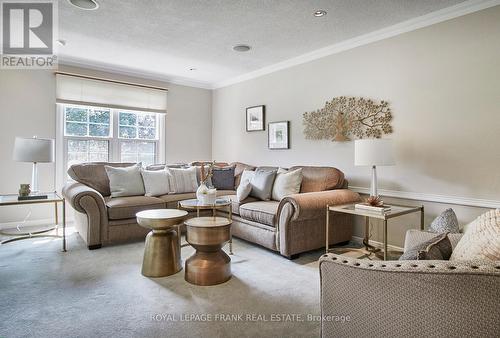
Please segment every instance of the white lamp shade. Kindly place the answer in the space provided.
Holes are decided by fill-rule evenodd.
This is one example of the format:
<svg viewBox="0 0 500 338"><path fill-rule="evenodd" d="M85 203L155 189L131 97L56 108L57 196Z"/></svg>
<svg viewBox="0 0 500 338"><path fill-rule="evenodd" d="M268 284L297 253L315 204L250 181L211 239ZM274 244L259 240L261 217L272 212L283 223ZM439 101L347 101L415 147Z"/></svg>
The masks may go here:
<svg viewBox="0 0 500 338"><path fill-rule="evenodd" d="M54 140L50 139L26 138L16 137L14 146L13 157L14 161L21 162L35 162L40 163L47 162L54 162Z"/></svg>
<svg viewBox="0 0 500 338"><path fill-rule="evenodd" d="M395 163L393 155L392 140L388 139L364 139L360 140L355 140L355 166L385 166L394 165Z"/></svg>

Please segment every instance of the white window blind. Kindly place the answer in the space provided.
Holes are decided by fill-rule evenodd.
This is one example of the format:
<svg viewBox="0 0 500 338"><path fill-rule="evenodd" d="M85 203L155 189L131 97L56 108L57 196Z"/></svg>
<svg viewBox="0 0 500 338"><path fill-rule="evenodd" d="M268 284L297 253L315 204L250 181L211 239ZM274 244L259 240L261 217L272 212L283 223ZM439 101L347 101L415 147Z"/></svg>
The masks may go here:
<svg viewBox="0 0 500 338"><path fill-rule="evenodd" d="M120 109L138 110L147 112L166 113L167 105L167 91L166 89L115 81L61 73L56 73L56 99L57 103L72 104L105 107Z"/></svg>

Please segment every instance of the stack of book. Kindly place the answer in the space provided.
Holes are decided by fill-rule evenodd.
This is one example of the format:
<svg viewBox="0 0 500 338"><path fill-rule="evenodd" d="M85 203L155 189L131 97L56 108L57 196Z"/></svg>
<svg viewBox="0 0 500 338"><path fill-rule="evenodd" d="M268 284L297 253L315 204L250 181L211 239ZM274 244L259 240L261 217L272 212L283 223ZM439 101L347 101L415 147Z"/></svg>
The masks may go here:
<svg viewBox="0 0 500 338"><path fill-rule="evenodd" d="M355 209L358 210L366 211L383 214L389 212L391 209L392 208L388 205L378 206L374 206L370 205L367 203L357 203L359 204L355 204Z"/></svg>

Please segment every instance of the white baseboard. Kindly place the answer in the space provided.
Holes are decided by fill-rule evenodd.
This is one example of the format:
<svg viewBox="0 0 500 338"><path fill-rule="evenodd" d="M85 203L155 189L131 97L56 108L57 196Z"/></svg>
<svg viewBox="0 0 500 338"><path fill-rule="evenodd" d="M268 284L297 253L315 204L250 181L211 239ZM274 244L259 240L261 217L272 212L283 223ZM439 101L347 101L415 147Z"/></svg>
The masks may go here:
<svg viewBox="0 0 500 338"><path fill-rule="evenodd" d="M413 200L457 205L466 206L486 208L491 208L495 209L500 208L500 200L493 200L481 199L465 197L431 194L411 192L399 191L394 190L378 189L379 195L389 197ZM370 188L351 186L348 188L359 193L366 194L370 194Z"/></svg>
<svg viewBox="0 0 500 338"><path fill-rule="evenodd" d="M372 240L371 240L368 242L372 245L377 248L381 248L382 249L384 245L380 242ZM403 251L403 248L398 246L388 244L388 249L392 251ZM356 243L357 244L363 244L363 238L361 237L356 236L352 236L352 241Z"/></svg>

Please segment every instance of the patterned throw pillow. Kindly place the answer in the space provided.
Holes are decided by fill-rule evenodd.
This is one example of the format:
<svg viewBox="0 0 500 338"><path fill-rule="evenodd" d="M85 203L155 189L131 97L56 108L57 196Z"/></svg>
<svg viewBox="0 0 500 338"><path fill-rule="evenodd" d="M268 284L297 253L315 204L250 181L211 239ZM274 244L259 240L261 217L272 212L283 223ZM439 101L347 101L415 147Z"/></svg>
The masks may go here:
<svg viewBox="0 0 500 338"><path fill-rule="evenodd" d="M404 253L398 260L448 260L452 253L452 246L450 241L448 237L448 233L444 233L437 236L425 242L419 244L411 248Z"/></svg>
<svg viewBox="0 0 500 338"><path fill-rule="evenodd" d="M442 213L437 217L434 220L430 225L428 231L438 233L443 233L447 232L452 233L459 233L460 231L458 222L457 217L453 209L449 208Z"/></svg>
<svg viewBox="0 0 500 338"><path fill-rule="evenodd" d="M195 167L191 167L187 169L168 168L167 170L170 175L170 187L171 193L183 193L196 192L198 187L198 183L196 174L197 168Z"/></svg>
<svg viewBox="0 0 500 338"><path fill-rule="evenodd" d="M214 187L219 190L234 190L234 186L235 176L234 178L235 167L233 166L231 167L214 167L212 171L213 175L211 179L211 182Z"/></svg>
<svg viewBox="0 0 500 338"><path fill-rule="evenodd" d="M491 210L480 216L472 223L468 227L466 231L458 243L454 250L450 260L485 260L500 261L500 209L495 210Z"/></svg>

